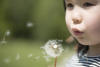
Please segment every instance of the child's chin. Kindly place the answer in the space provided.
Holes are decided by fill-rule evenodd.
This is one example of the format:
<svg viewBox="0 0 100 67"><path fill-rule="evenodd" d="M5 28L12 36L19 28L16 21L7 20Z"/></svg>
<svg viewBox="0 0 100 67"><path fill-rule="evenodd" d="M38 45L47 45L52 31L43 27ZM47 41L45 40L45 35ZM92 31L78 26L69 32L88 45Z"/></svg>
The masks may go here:
<svg viewBox="0 0 100 67"><path fill-rule="evenodd" d="M90 45L90 42L86 41L79 41L80 44L85 45Z"/></svg>
<svg viewBox="0 0 100 67"><path fill-rule="evenodd" d="M82 44L82 45L94 46L94 45L97 45L98 43L97 42L94 42L92 41L91 43L90 41L79 41L80 44ZM100 44L100 43L99 44Z"/></svg>

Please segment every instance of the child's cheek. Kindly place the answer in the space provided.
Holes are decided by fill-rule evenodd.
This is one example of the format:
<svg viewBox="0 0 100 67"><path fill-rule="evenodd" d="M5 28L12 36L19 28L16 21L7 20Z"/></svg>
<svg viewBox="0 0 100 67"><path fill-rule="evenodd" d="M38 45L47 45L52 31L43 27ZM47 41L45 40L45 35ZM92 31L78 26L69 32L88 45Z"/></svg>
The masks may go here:
<svg viewBox="0 0 100 67"><path fill-rule="evenodd" d="M87 21L86 23L88 30L90 33L91 35L92 33L94 37L95 33L97 36L99 34L100 36L100 11L99 13L100 9L100 8L95 9L97 8L93 9L95 10L91 10L90 14L89 12L87 17L86 20L87 18L86 22Z"/></svg>
<svg viewBox="0 0 100 67"><path fill-rule="evenodd" d="M88 19L88 22L86 24L88 36L93 40L96 39L94 40L98 40L98 37L100 40L100 20L99 16L95 16L90 19Z"/></svg>
<svg viewBox="0 0 100 67"><path fill-rule="evenodd" d="M71 27L71 18L69 17L71 17L68 13L65 17L66 23L66 25L70 33L71 33L71 29L70 31Z"/></svg>
<svg viewBox="0 0 100 67"><path fill-rule="evenodd" d="M70 21L67 20L66 23L67 28L71 34L71 26Z"/></svg>

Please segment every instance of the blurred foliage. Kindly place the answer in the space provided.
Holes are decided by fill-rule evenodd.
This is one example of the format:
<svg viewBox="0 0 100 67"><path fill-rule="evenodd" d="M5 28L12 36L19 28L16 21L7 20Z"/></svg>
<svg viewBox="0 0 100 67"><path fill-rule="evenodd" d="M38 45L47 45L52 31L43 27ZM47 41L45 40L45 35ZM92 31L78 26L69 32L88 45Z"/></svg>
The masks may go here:
<svg viewBox="0 0 100 67"><path fill-rule="evenodd" d="M31 39L40 40L57 39L66 39L69 35L69 33L66 27L65 18L64 20L65 12L63 6L63 0L0 0L0 37L2 37L5 31L9 29L10 31L11 29L11 38L22 38ZM32 28L31 26L30 28L26 26L28 22L34 23L33 24Z"/></svg>
<svg viewBox="0 0 100 67"><path fill-rule="evenodd" d="M37 42L25 40L12 40L14 41L9 41L7 44L3 45L0 44L0 67L55 67L53 66L54 64L54 58L46 58L47 55L45 54L44 53L43 49L41 49L39 48L45 45L42 45L46 43L42 42L37 41ZM62 59L66 60L65 59L67 60L75 51L74 52L72 48L74 47L67 46L63 53L62 52L61 56L58 57L57 62L57 67L62 67L65 65L60 63L64 60ZM62 66L59 66L59 65L63 65Z"/></svg>
<svg viewBox="0 0 100 67"><path fill-rule="evenodd" d="M36 67L54 67L52 66L54 63L54 59L50 59L52 60L49 62L46 61L43 54L42 50L39 48L45 44L46 43L43 43L51 39L61 39L65 40L70 35L67 29L65 21L65 13L63 5L63 0L0 0L0 67ZM70 56L73 52L71 48L74 46L67 43L67 47L66 48L66 44L64 41L63 45L65 50L61 56L61 57L58 58L58 64L60 63L59 61L63 58ZM11 32L11 34L8 38L8 36ZM70 47L68 46L70 45ZM70 54L69 52L70 50Z"/></svg>

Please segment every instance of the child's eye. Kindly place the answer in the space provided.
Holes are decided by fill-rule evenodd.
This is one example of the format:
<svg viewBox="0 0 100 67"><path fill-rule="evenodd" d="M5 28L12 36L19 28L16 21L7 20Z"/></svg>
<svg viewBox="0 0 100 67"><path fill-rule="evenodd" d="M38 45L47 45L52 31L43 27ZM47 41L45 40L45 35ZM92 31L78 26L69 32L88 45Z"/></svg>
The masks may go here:
<svg viewBox="0 0 100 67"><path fill-rule="evenodd" d="M73 9L74 5L72 3L68 3L70 4L67 4L67 8L69 9Z"/></svg>
<svg viewBox="0 0 100 67"><path fill-rule="evenodd" d="M87 2L82 5L85 7L89 7L94 6L94 4Z"/></svg>

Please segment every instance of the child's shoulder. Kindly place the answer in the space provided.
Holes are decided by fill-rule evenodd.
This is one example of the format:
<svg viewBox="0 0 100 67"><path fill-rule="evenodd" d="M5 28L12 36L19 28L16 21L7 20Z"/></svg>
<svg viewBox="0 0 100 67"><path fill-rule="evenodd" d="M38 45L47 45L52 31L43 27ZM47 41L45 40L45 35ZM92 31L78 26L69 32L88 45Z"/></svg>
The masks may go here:
<svg viewBox="0 0 100 67"><path fill-rule="evenodd" d="M75 53L74 55L70 57L67 61L65 65L65 67L100 67L100 56L95 56L97 57L93 56L92 57L90 56L91 57L86 56L78 57L77 53L76 55Z"/></svg>
<svg viewBox="0 0 100 67"><path fill-rule="evenodd" d="M78 58L77 54L73 54L66 62L65 67L73 67L71 66L78 62L79 58Z"/></svg>

